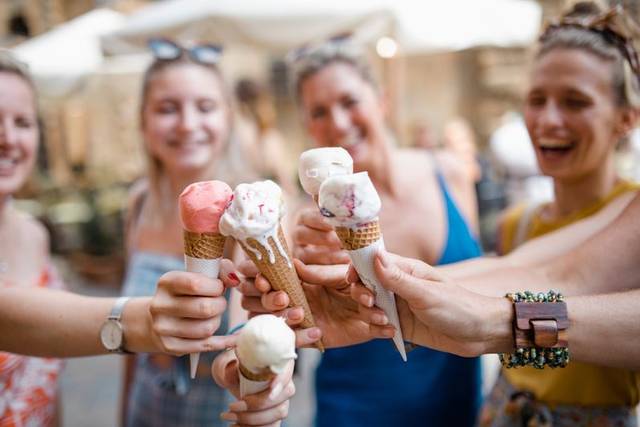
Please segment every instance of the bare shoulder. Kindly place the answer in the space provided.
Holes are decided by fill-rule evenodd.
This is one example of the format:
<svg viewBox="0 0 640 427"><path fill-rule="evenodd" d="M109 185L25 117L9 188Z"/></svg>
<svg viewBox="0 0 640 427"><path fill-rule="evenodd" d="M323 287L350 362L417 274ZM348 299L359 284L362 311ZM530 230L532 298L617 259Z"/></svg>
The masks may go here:
<svg viewBox="0 0 640 427"><path fill-rule="evenodd" d="M127 207L130 207L138 202L143 195L147 192L149 188L149 184L147 178L141 178L134 182L129 189L128 193L127 202Z"/></svg>
<svg viewBox="0 0 640 427"><path fill-rule="evenodd" d="M422 173L426 172L430 175L433 171L433 162L428 152L422 149L408 148L403 148L396 151L395 158L398 166L406 173L410 171L417 173Z"/></svg>
<svg viewBox="0 0 640 427"><path fill-rule="evenodd" d="M15 217L17 229L21 230L21 237L32 244L34 252L38 252L48 256L49 248L49 242L50 240L48 231L41 222L29 214L22 212L18 212Z"/></svg>
<svg viewBox="0 0 640 427"><path fill-rule="evenodd" d="M465 164L457 156L443 150L440 150L434 154L435 160L441 172L449 183L458 183L462 182L466 183L468 176L467 171L465 171Z"/></svg>

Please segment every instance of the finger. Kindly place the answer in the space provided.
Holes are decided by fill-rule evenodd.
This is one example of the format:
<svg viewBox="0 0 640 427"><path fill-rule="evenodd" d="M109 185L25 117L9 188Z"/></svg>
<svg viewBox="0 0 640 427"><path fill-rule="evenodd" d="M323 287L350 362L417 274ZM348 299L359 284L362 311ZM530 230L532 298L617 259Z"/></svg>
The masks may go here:
<svg viewBox="0 0 640 427"><path fill-rule="evenodd" d="M377 307L372 307L370 308L362 306L358 307L359 314L359 318L366 323L378 326L385 326L389 325L389 320L383 310Z"/></svg>
<svg viewBox="0 0 640 427"><path fill-rule="evenodd" d="M337 265L306 265L299 260L294 259L294 263L299 276L302 281L307 283L320 285L336 289L341 289L345 288L349 285L346 280L347 264Z"/></svg>
<svg viewBox="0 0 640 427"><path fill-rule="evenodd" d="M307 227L302 225L298 225L293 229L292 237L295 244L300 245L312 245L323 246L337 249L341 248L341 242L340 240L333 230L323 231Z"/></svg>
<svg viewBox="0 0 640 427"><path fill-rule="evenodd" d="M185 355L185 354L223 350L234 345L236 341L237 337L233 336L220 335L218 336L211 336L206 339L196 340L174 337L161 337L160 342L162 346L162 352L177 356Z"/></svg>
<svg viewBox="0 0 640 427"><path fill-rule="evenodd" d="M287 417L289 410L289 401L287 400L270 408L257 411L227 412L221 414L221 418L228 421L233 421L240 426L260 426L271 425Z"/></svg>
<svg viewBox="0 0 640 427"><path fill-rule="evenodd" d="M274 290L274 289L271 284L263 275L259 274L258 274L255 280L255 286L257 290L263 293L266 293L271 291Z"/></svg>
<svg viewBox="0 0 640 427"><path fill-rule="evenodd" d="M382 286L391 291L408 302L410 306L425 308L432 304L437 297L431 285L439 285L435 282L432 282L415 277L405 272L394 263L391 257L387 257L385 252L380 251L374 260L374 271Z"/></svg>
<svg viewBox="0 0 640 427"><path fill-rule="evenodd" d="M393 263L400 269L410 275L422 279L438 281L442 281L444 278L435 268L419 260L400 256L386 251L387 250L379 250L375 257L382 257L388 261L388 263Z"/></svg>
<svg viewBox="0 0 640 427"><path fill-rule="evenodd" d="M301 210L297 220L297 224L321 231L333 231L333 227L321 214L318 208L314 207L315 208L306 208Z"/></svg>
<svg viewBox="0 0 640 427"><path fill-rule="evenodd" d="M321 328L313 327L311 328L303 329L299 329L295 330L296 336L296 347L307 347L312 346L321 339L322 335Z"/></svg>
<svg viewBox="0 0 640 427"><path fill-rule="evenodd" d="M244 276L236 269L234 264L230 260L224 259L221 261L219 277L222 282L226 288L234 287L240 285Z"/></svg>
<svg viewBox="0 0 640 427"><path fill-rule="evenodd" d="M206 297L184 296L172 296L170 297L159 297L152 299L149 309L152 316L159 315L165 315L179 318L206 319L219 316L223 313L228 303L224 297Z"/></svg>
<svg viewBox="0 0 640 427"><path fill-rule="evenodd" d="M283 291L275 291L262 295L261 302L264 307L271 312L283 310L289 306L290 299L287 293Z"/></svg>
<svg viewBox="0 0 640 427"><path fill-rule="evenodd" d="M325 246L305 245L303 246L297 246L294 250L294 257L299 259L307 264L320 264L324 265L345 264L349 263L350 259L347 252L338 248L332 248Z"/></svg>
<svg viewBox="0 0 640 427"><path fill-rule="evenodd" d="M371 338L382 338L386 339L393 338L395 334L395 328L390 325L383 326L373 325L369 324L369 333Z"/></svg>
<svg viewBox="0 0 640 427"><path fill-rule="evenodd" d="M357 283L352 283L350 291L351 298L359 304L365 307L373 307L375 300L373 292L367 288L360 282L355 282Z"/></svg>
<svg viewBox="0 0 640 427"><path fill-rule="evenodd" d="M241 304L242 308L249 312L254 314L258 314L271 313L267 308L263 306L261 298L257 297L243 297L241 300Z"/></svg>
<svg viewBox="0 0 640 427"><path fill-rule="evenodd" d="M177 318L161 315L153 318L153 329L155 333L161 336L169 336L192 339L203 339L215 334L220 325L220 316L211 319L203 320L187 319Z"/></svg>
<svg viewBox="0 0 640 427"><path fill-rule="evenodd" d="M237 359L233 350L222 351L218 356L216 356L212 364L211 371L213 379L220 387L228 389L237 397L235 393L239 385L239 381L237 365Z"/></svg>
<svg viewBox="0 0 640 427"><path fill-rule="evenodd" d="M209 278L201 274L181 271L171 271L162 275L158 281L157 285L159 290L163 290L174 295L187 295L210 296L214 297L219 296L224 292L224 286L220 280Z"/></svg>
<svg viewBox="0 0 640 427"><path fill-rule="evenodd" d="M244 279L239 287L240 292L244 295L246 296L255 297L260 297L263 293L255 287L255 281L252 279Z"/></svg>
<svg viewBox="0 0 640 427"><path fill-rule="evenodd" d="M243 275L248 278L253 278L259 273L258 269L252 261L248 260L245 260L240 263L237 266L238 271Z"/></svg>

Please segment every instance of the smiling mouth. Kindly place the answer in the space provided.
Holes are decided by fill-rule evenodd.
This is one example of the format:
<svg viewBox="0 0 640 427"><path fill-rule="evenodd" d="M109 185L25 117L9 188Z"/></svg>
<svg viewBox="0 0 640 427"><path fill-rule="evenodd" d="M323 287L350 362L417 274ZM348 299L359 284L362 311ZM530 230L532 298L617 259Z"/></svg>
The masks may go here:
<svg viewBox="0 0 640 427"><path fill-rule="evenodd" d="M572 150L576 145L576 143L565 140L554 139L544 138L540 138L537 143L537 147L543 154L554 155L558 155L566 153Z"/></svg>
<svg viewBox="0 0 640 427"><path fill-rule="evenodd" d="M13 173L19 162L18 159L13 158L1 157L0 158L0 176L7 176L13 174Z"/></svg>

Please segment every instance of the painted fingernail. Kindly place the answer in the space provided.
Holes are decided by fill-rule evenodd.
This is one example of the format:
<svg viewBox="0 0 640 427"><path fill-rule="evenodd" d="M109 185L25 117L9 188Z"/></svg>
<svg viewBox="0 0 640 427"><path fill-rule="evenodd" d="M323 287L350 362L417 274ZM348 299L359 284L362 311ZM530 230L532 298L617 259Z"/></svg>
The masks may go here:
<svg viewBox="0 0 640 427"><path fill-rule="evenodd" d="M224 412L220 414L220 418L227 421L237 421L237 419L238 419L236 414L231 412Z"/></svg>
<svg viewBox="0 0 640 427"><path fill-rule="evenodd" d="M382 314L376 314L373 314L371 318L373 323L377 324L378 325L384 325L388 324L388 319L386 315Z"/></svg>
<svg viewBox="0 0 640 427"><path fill-rule="evenodd" d="M239 277L233 272L232 272L228 274L228 279L233 282L235 283L239 283L240 281Z"/></svg>
<svg viewBox="0 0 640 427"><path fill-rule="evenodd" d="M363 295L360 297L360 301L364 306L368 307L371 307L373 304L373 298L369 295Z"/></svg>
<svg viewBox="0 0 640 427"><path fill-rule="evenodd" d="M283 386L281 383L277 383L273 388L269 395L269 399L272 400L273 400L282 392Z"/></svg>
<svg viewBox="0 0 640 427"><path fill-rule="evenodd" d="M244 401L238 401L231 403L229 406L229 410L235 412L242 412L247 410L248 406L246 402Z"/></svg>

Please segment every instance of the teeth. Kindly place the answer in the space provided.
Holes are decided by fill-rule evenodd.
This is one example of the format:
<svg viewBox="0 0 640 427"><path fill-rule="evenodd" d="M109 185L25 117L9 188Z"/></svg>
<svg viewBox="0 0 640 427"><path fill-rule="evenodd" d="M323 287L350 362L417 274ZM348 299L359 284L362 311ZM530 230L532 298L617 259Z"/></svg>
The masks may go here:
<svg viewBox="0 0 640 427"><path fill-rule="evenodd" d="M13 167L16 163L16 161L12 159L0 158L0 168L8 168Z"/></svg>
<svg viewBox="0 0 640 427"><path fill-rule="evenodd" d="M569 148L573 146L572 142L560 139L546 138L539 138L538 141L538 145L542 148Z"/></svg>

